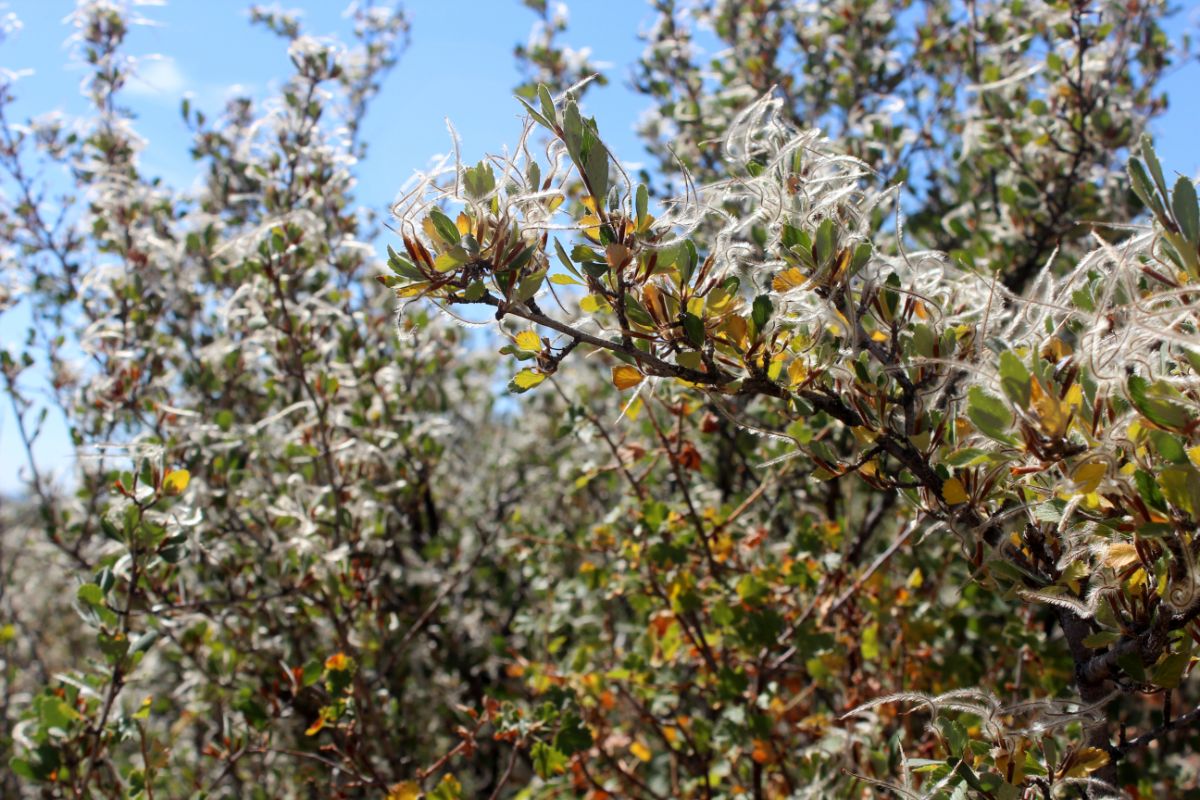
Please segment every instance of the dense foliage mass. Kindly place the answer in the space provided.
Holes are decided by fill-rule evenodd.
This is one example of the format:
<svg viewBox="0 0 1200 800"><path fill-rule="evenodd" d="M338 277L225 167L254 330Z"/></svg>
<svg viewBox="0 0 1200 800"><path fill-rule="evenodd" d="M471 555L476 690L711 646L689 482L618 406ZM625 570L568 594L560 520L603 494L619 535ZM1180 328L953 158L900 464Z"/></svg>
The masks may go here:
<svg viewBox="0 0 1200 800"><path fill-rule="evenodd" d="M2 353L4 382L29 458L27 496L0 509L0 743L4 797L684 798L1181 796L1197 787L1200 697L1189 677L1200 632L1200 319L1200 210L1189 178L1168 178L1144 132L1165 103L1154 86L1173 58L1158 3L728 2L659 3L635 83L655 104L643 128L658 167L636 176L615 160L579 103L591 84L586 54L559 46L566 16L535 0L536 31L518 50L527 122L509 156L447 161L396 204L386 266L373 257L379 220L353 204L360 118L405 45L408 23L397 9L357 6L352 47L309 39L288 13L258 8L252 18L285 39L295 72L271 102L234 101L215 122L184 105L203 188L177 191L142 173L139 140L119 95L132 67L121 49L132 17L121 5L85 0L72 17L94 113L78 124L0 119L6 299L33 312L27 343ZM38 471L35 447L47 413L62 415L80 455L69 491ZM724 43L707 68L698 66L697 35ZM39 170L60 167L73 179L63 194ZM463 332L487 319L494 339ZM48 401L30 392L44 374Z"/></svg>

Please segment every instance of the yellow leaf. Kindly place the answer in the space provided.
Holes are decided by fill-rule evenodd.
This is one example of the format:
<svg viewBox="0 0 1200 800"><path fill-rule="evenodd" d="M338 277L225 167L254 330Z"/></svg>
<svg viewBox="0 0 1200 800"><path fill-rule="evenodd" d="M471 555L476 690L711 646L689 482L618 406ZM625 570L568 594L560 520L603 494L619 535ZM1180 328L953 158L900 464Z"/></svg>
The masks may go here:
<svg viewBox="0 0 1200 800"><path fill-rule="evenodd" d="M326 721L323 713L315 722L306 729L305 734L307 736L315 736L324 726Z"/></svg>
<svg viewBox="0 0 1200 800"><path fill-rule="evenodd" d="M519 349L528 352L540 352L541 348L541 341L536 332L530 330L519 332L515 337L515 343Z"/></svg>
<svg viewBox="0 0 1200 800"><path fill-rule="evenodd" d="M580 306L582 310L588 313L597 313L603 311L607 311L609 307L608 303L602 298L596 295L589 295L580 300Z"/></svg>
<svg viewBox="0 0 1200 800"><path fill-rule="evenodd" d="M713 316L720 315L732 307L735 295L722 286L718 286L708 293L705 299L708 313Z"/></svg>
<svg viewBox="0 0 1200 800"><path fill-rule="evenodd" d="M790 267L774 277L772 281L772 288L777 292L784 293L803 286L807 281L806 275L795 267Z"/></svg>
<svg viewBox="0 0 1200 800"><path fill-rule="evenodd" d="M1045 434L1051 438L1060 438L1065 434L1070 418L1070 411L1067 403L1061 400L1052 393L1045 391L1038 380L1032 380L1031 385L1031 402L1038 415L1040 424Z"/></svg>
<svg viewBox="0 0 1200 800"><path fill-rule="evenodd" d="M1077 485L1076 489L1079 494L1090 494L1096 491L1100 482L1104 477L1107 471L1107 465L1102 462L1091 462L1078 466L1071 477Z"/></svg>
<svg viewBox="0 0 1200 800"><path fill-rule="evenodd" d="M551 275L549 278L550 283L558 285L583 285L582 283L571 276L564 273Z"/></svg>
<svg viewBox="0 0 1200 800"><path fill-rule="evenodd" d="M400 287L395 288L396 296L401 299L416 296L422 293L431 286L431 282L419 282Z"/></svg>
<svg viewBox="0 0 1200 800"><path fill-rule="evenodd" d="M1109 545L1104 558L1105 565L1119 570L1139 562L1140 558L1134 544L1129 542L1118 542Z"/></svg>
<svg viewBox="0 0 1200 800"><path fill-rule="evenodd" d="M1041 352L1042 357L1054 362L1057 362L1073 353L1073 348L1068 344L1057 337L1052 337L1044 346Z"/></svg>
<svg viewBox="0 0 1200 800"><path fill-rule="evenodd" d="M667 316L665 306L660 289L654 283L648 283L643 287L642 298L643 304L650 316L656 320L664 320Z"/></svg>
<svg viewBox="0 0 1200 800"><path fill-rule="evenodd" d="M743 317L736 315L731 315L720 328L720 332L722 332L735 347L744 350L748 348L749 344L749 330L747 322Z"/></svg>
<svg viewBox="0 0 1200 800"><path fill-rule="evenodd" d="M789 387L794 388L802 383L808 377L808 371L804 362L799 358L795 358L788 366L787 373L789 380Z"/></svg>
<svg viewBox="0 0 1200 800"><path fill-rule="evenodd" d="M1060 776L1070 778L1083 778L1091 773L1101 769L1109 763L1109 754L1102 749L1093 747L1084 747L1068 756L1060 770Z"/></svg>
<svg viewBox="0 0 1200 800"><path fill-rule="evenodd" d="M645 744L635 741L629 748L630 752L641 761L648 762L651 760L652 756L651 752Z"/></svg>
<svg viewBox="0 0 1200 800"><path fill-rule="evenodd" d="M615 242L608 245L605 249L605 254L606 260L610 267L615 269L619 268L628 260L631 250L623 245Z"/></svg>
<svg viewBox="0 0 1200 800"><path fill-rule="evenodd" d="M164 478L162 486L164 492L168 495L176 496L182 494L186 489L190 480L190 474L188 470L184 469L169 471Z"/></svg>
<svg viewBox="0 0 1200 800"><path fill-rule="evenodd" d="M885 342L889 341L889 336L884 332L880 330L876 330L871 333L871 339L876 342Z"/></svg>
<svg viewBox="0 0 1200 800"><path fill-rule="evenodd" d="M390 789L388 794L386 800L419 800L423 795L420 786L416 782L410 781L406 781L393 785Z"/></svg>
<svg viewBox="0 0 1200 800"><path fill-rule="evenodd" d="M598 217L593 214L587 214L579 220L579 224L586 237L595 242L600 242L599 230L601 223Z"/></svg>
<svg viewBox="0 0 1200 800"><path fill-rule="evenodd" d="M523 369L514 376L513 381L520 389L528 389L536 386L545 380L546 376L544 373L536 372L530 369Z"/></svg>
<svg viewBox="0 0 1200 800"><path fill-rule="evenodd" d="M612 381L618 390L625 390L636 386L642 382L644 375L637 368L627 365L619 365L612 368Z"/></svg>
<svg viewBox="0 0 1200 800"><path fill-rule="evenodd" d="M944 482L942 491L943 499L949 504L954 505L964 503L968 501L969 497L961 480L957 478L950 478Z"/></svg>
<svg viewBox="0 0 1200 800"><path fill-rule="evenodd" d="M1190 448L1186 451L1189 458L1194 465L1200 465L1200 446L1197 446Z"/></svg>
<svg viewBox="0 0 1200 800"><path fill-rule="evenodd" d="M786 353L780 352L773 356L767 370L768 378L773 381L777 380L783 371L783 366L786 359Z"/></svg>
<svg viewBox="0 0 1200 800"><path fill-rule="evenodd" d="M910 574L906 582L906 586L911 589L919 589L923 584L923 573L919 567L915 567Z"/></svg>
<svg viewBox="0 0 1200 800"><path fill-rule="evenodd" d="M456 227L461 235L465 235L471 232L471 220L465 213L460 212L456 219Z"/></svg>
<svg viewBox="0 0 1200 800"><path fill-rule="evenodd" d="M338 652L328 657L325 662L325 668L330 671L345 671L349 666L349 659L343 652Z"/></svg>

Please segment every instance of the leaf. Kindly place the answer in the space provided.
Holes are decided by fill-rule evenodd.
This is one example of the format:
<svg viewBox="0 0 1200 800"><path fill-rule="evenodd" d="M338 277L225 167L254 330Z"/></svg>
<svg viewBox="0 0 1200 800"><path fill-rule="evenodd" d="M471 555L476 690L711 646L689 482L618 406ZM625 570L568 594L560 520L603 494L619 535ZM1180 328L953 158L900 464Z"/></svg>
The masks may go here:
<svg viewBox="0 0 1200 800"><path fill-rule="evenodd" d="M549 282L556 285L577 285L582 286L584 284L569 275L558 273L549 277Z"/></svg>
<svg viewBox="0 0 1200 800"><path fill-rule="evenodd" d="M639 385L644 379L644 374L634 367L627 365L619 365L612 368L612 381L618 390L625 390Z"/></svg>
<svg viewBox="0 0 1200 800"><path fill-rule="evenodd" d="M1161 195L1165 199L1167 196L1167 187L1163 172L1154 149L1151 137L1147 134L1143 134L1141 141L1141 156L1145 161L1148 168Z"/></svg>
<svg viewBox="0 0 1200 800"><path fill-rule="evenodd" d="M1120 639L1120 635L1114 631L1100 631L1087 636L1082 641L1083 645L1090 649L1098 649L1107 646L1116 642Z"/></svg>
<svg viewBox="0 0 1200 800"><path fill-rule="evenodd" d="M630 753L632 754L641 761L648 762L652 759L652 754L649 748L643 743L639 741L634 741L629 747Z"/></svg>
<svg viewBox="0 0 1200 800"><path fill-rule="evenodd" d="M568 762L567 756L552 746L542 742L536 742L531 750L531 756L536 773L543 779L548 779L555 775L565 772Z"/></svg>
<svg viewBox="0 0 1200 800"><path fill-rule="evenodd" d="M515 342L518 348L527 352L540 352L542 348L542 343L536 332L532 330L519 332L514 338Z"/></svg>
<svg viewBox="0 0 1200 800"><path fill-rule="evenodd" d="M1053 439L1060 438L1065 435L1071 416L1070 406L1052 391L1048 391L1043 388L1040 381L1035 380L1030 382L1030 391L1031 403L1037 414L1040 425L1044 434Z"/></svg>
<svg viewBox="0 0 1200 800"><path fill-rule="evenodd" d="M1152 683L1163 688L1170 689L1178 688L1181 682L1184 671L1191 661L1191 655L1187 652L1180 652L1165 656L1153 669L1150 678Z"/></svg>
<svg viewBox="0 0 1200 800"><path fill-rule="evenodd" d="M1090 494L1096 490L1107 471L1107 465L1102 462L1092 462L1083 464L1076 468L1072 475L1072 479L1077 485L1076 489L1081 494Z"/></svg>
<svg viewBox="0 0 1200 800"><path fill-rule="evenodd" d="M534 297L540 289L546 277L546 270L543 269L533 273L521 280L515 293L513 299L517 302L524 302Z"/></svg>
<svg viewBox="0 0 1200 800"><path fill-rule="evenodd" d="M949 504L954 505L968 502L969 498L962 481L957 478L950 478L943 483L942 492L943 499Z"/></svg>
<svg viewBox="0 0 1200 800"><path fill-rule="evenodd" d="M796 267L791 267L776 275L772 281L772 287L774 291L781 293L785 293L794 289L802 287L808 280L802 271Z"/></svg>
<svg viewBox="0 0 1200 800"><path fill-rule="evenodd" d="M769 297L765 295L760 295L753 301L752 317L756 330L761 332L766 325L773 311L773 306Z"/></svg>
<svg viewBox="0 0 1200 800"><path fill-rule="evenodd" d="M1176 429L1184 428L1192 417L1186 409L1179 404L1183 397L1169 384L1161 379L1153 384L1149 383L1146 379L1135 375L1128 379L1127 388L1131 402L1146 419L1163 428Z"/></svg>
<svg viewBox="0 0 1200 800"><path fill-rule="evenodd" d="M862 630L861 653L864 660L871 661L877 660L880 654L880 650L878 637L879 631L879 627L878 623L873 623Z"/></svg>
<svg viewBox="0 0 1200 800"><path fill-rule="evenodd" d="M84 583L78 587L76 594L77 599L81 602L89 606L104 606L104 593L100 586L94 583Z"/></svg>
<svg viewBox="0 0 1200 800"><path fill-rule="evenodd" d="M999 364L1002 391L1010 400L1023 409L1028 409L1031 396L1030 375L1018 357L1011 351L1005 351L1000 355Z"/></svg>
<svg viewBox="0 0 1200 800"><path fill-rule="evenodd" d="M548 87L544 84L539 84L537 90L540 105L542 114L547 120L557 123L557 110Z"/></svg>
<svg viewBox="0 0 1200 800"><path fill-rule="evenodd" d="M419 784L413 781L405 781L391 786L385 800L419 800L424 796Z"/></svg>
<svg viewBox="0 0 1200 800"><path fill-rule="evenodd" d="M1121 570L1129 566L1139 563L1141 559L1134 544L1130 542L1117 542L1109 544L1105 552L1103 564L1116 570Z"/></svg>
<svg viewBox="0 0 1200 800"><path fill-rule="evenodd" d="M1186 464L1191 463L1187 452L1179 441L1172 435L1160 430L1149 430L1148 434L1159 454L1168 461L1177 464Z"/></svg>
<svg viewBox="0 0 1200 800"><path fill-rule="evenodd" d="M444 213L440 209L434 208L430 210L430 218L438 235L447 245L456 246L460 243L460 233L455 223Z"/></svg>
<svg viewBox="0 0 1200 800"><path fill-rule="evenodd" d="M1184 176L1180 176L1177 181L1172 194L1172 207L1176 221L1182 234L1187 242L1194 246L1200 245L1200 206L1198 206L1196 189L1191 180Z"/></svg>
<svg viewBox="0 0 1200 800"><path fill-rule="evenodd" d="M1184 466L1173 466L1162 470L1158 477L1158 483L1167 502L1186 512L1194 519L1200 514L1200 474L1188 464Z"/></svg>
<svg viewBox="0 0 1200 800"><path fill-rule="evenodd" d="M596 313L610 310L610 307L605 299L596 295L589 295L581 299L580 304L581 309L588 313Z"/></svg>
<svg viewBox="0 0 1200 800"><path fill-rule="evenodd" d="M546 379L546 374L529 369L524 369L517 373L510 383L509 390L518 393L526 391L538 385Z"/></svg>
<svg viewBox="0 0 1200 800"><path fill-rule="evenodd" d="M456 247L439 254L434 261L434 268L443 273L452 271L464 264L469 260L465 251Z"/></svg>
<svg viewBox="0 0 1200 800"><path fill-rule="evenodd" d="M983 433L990 438L1004 442L1012 442L1008 432L1012 422L1012 414L1002 401L977 386L969 390L967 415L971 422Z"/></svg>
<svg viewBox="0 0 1200 800"><path fill-rule="evenodd" d="M163 480L162 486L164 493L170 496L177 496L183 493L186 489L190 481L190 472L185 469L180 469L168 472Z"/></svg>
<svg viewBox="0 0 1200 800"><path fill-rule="evenodd" d="M483 199L495 189L495 176L492 166L481 160L476 166L464 170L463 179L464 187L468 196L474 199ZM462 234L469 233L469 228L460 224L457 230ZM465 216L460 214L459 221Z"/></svg>
<svg viewBox="0 0 1200 800"><path fill-rule="evenodd" d="M1130 177L1133 191L1146 207L1161 218L1165 216L1165 210L1141 162L1135 158L1130 158L1127 167Z"/></svg>
<svg viewBox="0 0 1200 800"><path fill-rule="evenodd" d="M453 775L445 774L439 783L428 795L428 800L461 800L462 796L462 785Z"/></svg>
<svg viewBox="0 0 1200 800"><path fill-rule="evenodd" d="M1070 754L1065 760L1059 771L1060 777L1071 778L1083 778L1093 772L1100 770L1109 763L1109 754L1102 749L1093 747L1084 747Z"/></svg>
<svg viewBox="0 0 1200 800"><path fill-rule="evenodd" d="M642 228L647 215L648 199L648 190L644 184L639 184L636 191L635 198L635 211L637 223L639 230Z"/></svg>
<svg viewBox="0 0 1200 800"><path fill-rule="evenodd" d="M697 315L685 311L682 315L682 322L684 331L688 341L691 345L697 348L701 348L704 344L705 340L705 327L703 322Z"/></svg>

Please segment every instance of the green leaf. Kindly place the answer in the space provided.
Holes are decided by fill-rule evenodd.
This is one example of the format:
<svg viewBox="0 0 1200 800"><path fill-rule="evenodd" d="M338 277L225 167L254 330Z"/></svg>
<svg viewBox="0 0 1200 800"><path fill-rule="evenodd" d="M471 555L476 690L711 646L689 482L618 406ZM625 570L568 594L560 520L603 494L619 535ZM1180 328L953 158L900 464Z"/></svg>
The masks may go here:
<svg viewBox="0 0 1200 800"><path fill-rule="evenodd" d="M1165 428L1182 429L1190 422L1191 414L1179 403L1184 398L1166 381L1160 380L1152 384L1140 376L1132 376L1128 379L1127 388L1131 402L1142 415L1155 424Z"/></svg>
<svg viewBox="0 0 1200 800"><path fill-rule="evenodd" d="M1141 162L1135 158L1130 158L1127 167L1131 181L1131 186L1134 192L1144 205L1160 218L1165 217L1165 210Z"/></svg>
<svg viewBox="0 0 1200 800"><path fill-rule="evenodd" d="M592 145L586 157L585 169L592 193L598 208L603 204L608 191L609 173L609 159L607 151L603 144L596 139Z"/></svg>
<svg viewBox="0 0 1200 800"><path fill-rule="evenodd" d="M16 776L31 780L41 780L43 776L39 775L28 761L14 756L9 762L10 769Z"/></svg>
<svg viewBox="0 0 1200 800"><path fill-rule="evenodd" d="M688 312L683 312L682 317L682 322L685 334L690 344L697 348L701 348L704 344L705 340L705 330L703 321L695 315Z"/></svg>
<svg viewBox="0 0 1200 800"><path fill-rule="evenodd" d="M104 593L100 586L94 583L84 583L77 588L76 596L79 601L89 606L104 606Z"/></svg>
<svg viewBox="0 0 1200 800"><path fill-rule="evenodd" d="M1120 635L1114 631L1099 631L1084 638L1082 642L1085 647L1092 649L1098 649L1114 643L1120 639Z"/></svg>
<svg viewBox="0 0 1200 800"><path fill-rule="evenodd" d="M1168 502L1187 513L1195 520L1200 514L1200 474L1192 466L1173 466L1162 470L1158 477L1158 482L1163 495Z"/></svg>
<svg viewBox="0 0 1200 800"><path fill-rule="evenodd" d="M1002 400L993 396L978 386L970 388L967 414L972 423L985 435L995 440L1008 443L1012 441L1008 432L1012 422L1012 414Z"/></svg>
<svg viewBox="0 0 1200 800"><path fill-rule="evenodd" d="M1152 176L1162 198L1166 198L1168 194L1167 185L1159 162L1154 149L1151 138L1148 134L1143 134L1141 141L1141 154Z"/></svg>
<svg viewBox="0 0 1200 800"><path fill-rule="evenodd" d="M530 117L552 132L555 132L555 125L550 120L546 119L543 115L533 108L533 106L523 98L517 97L516 99L523 105Z"/></svg>
<svg viewBox="0 0 1200 800"><path fill-rule="evenodd" d="M752 312L752 320L757 330L761 332L768 322L773 311L773 305L770 299L767 295L760 295L753 301Z"/></svg>
<svg viewBox="0 0 1200 800"><path fill-rule="evenodd" d="M439 209L435 208L430 210L430 217L439 236L447 245L456 246L460 243L460 235L456 225L448 216Z"/></svg>
<svg viewBox="0 0 1200 800"><path fill-rule="evenodd" d="M388 257L388 266L398 276L411 280L423 280L425 276L421 272L410 260L400 255L389 245L387 247Z"/></svg>
<svg viewBox="0 0 1200 800"><path fill-rule="evenodd" d="M1186 241L1191 244L1194 248L1200 245L1200 207L1198 207L1196 190L1191 180L1184 176L1180 176L1177 181L1172 194L1172 207L1176 221Z"/></svg>
<svg viewBox="0 0 1200 800"><path fill-rule="evenodd" d="M557 110L548 87L544 84L539 84L537 89L542 115L547 120L557 125Z"/></svg>
<svg viewBox="0 0 1200 800"><path fill-rule="evenodd" d="M1031 386L1030 375L1018 357L1012 351L1005 351L1000 355L999 366L1001 381L1001 387L1004 393L1010 400L1023 409L1028 409L1031 397Z"/></svg>
<svg viewBox="0 0 1200 800"><path fill-rule="evenodd" d="M872 253L872 247L870 243L865 242L860 244L855 248L848 271L847 277L855 275L869 260Z"/></svg>
<svg viewBox="0 0 1200 800"><path fill-rule="evenodd" d="M508 385L508 391L517 394L527 391L543 382L547 376L543 373L537 372L531 369L524 369L517 373Z"/></svg>
<svg viewBox="0 0 1200 800"><path fill-rule="evenodd" d="M474 199L481 199L490 193L495 189L495 176L492 166L481 160L475 167L464 170L463 181L464 187L468 196Z"/></svg>
<svg viewBox="0 0 1200 800"><path fill-rule="evenodd" d="M1174 689L1179 687L1184 671L1191 659L1189 652L1178 652L1165 657L1154 667L1150 677L1152 683L1165 689Z"/></svg>
<svg viewBox="0 0 1200 800"><path fill-rule="evenodd" d="M561 727L554 740L554 747L567 756L590 748L593 743L593 738L589 730L576 713L572 711L564 712Z"/></svg>
<svg viewBox="0 0 1200 800"><path fill-rule="evenodd" d="M1183 445L1172 435L1163 431L1151 430L1149 435L1154 444L1157 451L1166 460L1176 464L1188 464L1189 460Z"/></svg>
<svg viewBox="0 0 1200 800"><path fill-rule="evenodd" d="M556 748L543 742L536 742L531 750L531 756L536 773L543 779L548 779L558 774L564 773L569 762L567 756Z"/></svg>
<svg viewBox="0 0 1200 800"><path fill-rule="evenodd" d="M518 302L524 302L534 297L541 286L546 276L547 271L543 269L528 276L521 281L514 296L514 300Z"/></svg>
<svg viewBox="0 0 1200 800"><path fill-rule="evenodd" d="M637 224L640 229L647 215L648 201L648 190L644 184L639 184L636 191L635 198L635 211Z"/></svg>
<svg viewBox="0 0 1200 800"><path fill-rule="evenodd" d="M873 623L862 630L861 653L864 660L871 661L877 660L880 654L880 650L878 637L879 631L879 627L878 623Z"/></svg>

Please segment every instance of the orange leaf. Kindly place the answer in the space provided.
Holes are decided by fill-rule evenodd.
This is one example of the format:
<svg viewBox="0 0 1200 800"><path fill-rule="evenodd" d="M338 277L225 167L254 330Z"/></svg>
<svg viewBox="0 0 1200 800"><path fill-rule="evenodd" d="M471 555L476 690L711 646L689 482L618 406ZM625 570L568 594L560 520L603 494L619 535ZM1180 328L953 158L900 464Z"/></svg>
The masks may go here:
<svg viewBox="0 0 1200 800"><path fill-rule="evenodd" d="M645 376L637 368L627 365L620 365L612 368L612 381L618 390L625 390L636 386L641 383Z"/></svg>

